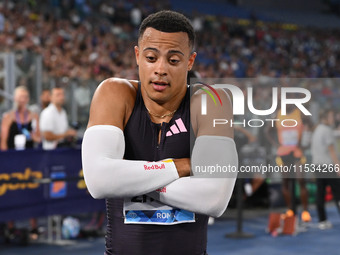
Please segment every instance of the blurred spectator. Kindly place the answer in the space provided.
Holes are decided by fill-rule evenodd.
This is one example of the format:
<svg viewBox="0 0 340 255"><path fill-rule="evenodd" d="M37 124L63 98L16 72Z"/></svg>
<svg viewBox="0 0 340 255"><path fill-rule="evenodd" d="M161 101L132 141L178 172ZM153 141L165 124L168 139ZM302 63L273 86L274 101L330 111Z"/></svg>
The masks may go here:
<svg viewBox="0 0 340 255"><path fill-rule="evenodd" d="M24 148L33 148L34 142L40 142L39 120L37 114L30 111L27 107L29 100L29 93L26 87L20 86L15 89L14 96L14 109L10 111L5 113L2 120L1 129L1 150L15 149L15 141L19 136L24 138Z"/></svg>
<svg viewBox="0 0 340 255"><path fill-rule="evenodd" d="M51 150L60 147L69 146L71 141L75 138L77 133L74 129L69 128L67 116L66 112L63 108L64 102L65 100L64 89L60 87L54 87L51 92L51 102L48 107L44 109L41 113L40 118L40 127L42 135L43 141L42 140L43 149L47 150Z"/></svg>
<svg viewBox="0 0 340 255"><path fill-rule="evenodd" d="M40 137L39 126L39 122L38 115L28 110L27 105L29 101L29 93L26 87L20 86L15 89L14 94L14 109L4 114L1 125L1 150L15 149L18 146L15 144L18 137L23 138L22 142L23 142L21 149L33 148L33 143L35 142L39 143L41 141ZM38 232L38 228L37 221L34 217L30 219L31 233L35 239ZM15 235L16 231L15 224L12 220L7 225L9 235Z"/></svg>
<svg viewBox="0 0 340 255"><path fill-rule="evenodd" d="M333 134L333 130L335 122L334 111L330 109L328 109L321 112L320 117L320 122L313 133L312 142L312 161L315 165L315 169L320 169L320 171L316 170L317 197L316 199L318 216L319 218L319 228L324 229L331 228L332 224L327 219L325 207L325 203L326 187L329 185L332 191L334 199L339 210L340 202L340 170L339 172L340 162L337 155L334 142L335 138Z"/></svg>
<svg viewBox="0 0 340 255"><path fill-rule="evenodd" d="M131 19L131 23L136 27L138 27L140 24L142 20L142 13L140 9L136 6L133 8L132 9L130 13Z"/></svg>
<svg viewBox="0 0 340 255"><path fill-rule="evenodd" d="M29 107L30 111L31 111L39 115L40 115L41 111L47 107L50 103L51 93L49 89L43 89L40 95L40 102L36 104L34 104Z"/></svg>

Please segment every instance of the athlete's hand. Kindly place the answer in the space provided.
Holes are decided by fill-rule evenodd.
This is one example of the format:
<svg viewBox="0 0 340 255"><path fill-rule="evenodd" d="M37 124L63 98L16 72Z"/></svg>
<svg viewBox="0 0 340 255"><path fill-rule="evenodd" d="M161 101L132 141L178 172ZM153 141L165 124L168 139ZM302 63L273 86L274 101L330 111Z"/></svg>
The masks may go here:
<svg viewBox="0 0 340 255"><path fill-rule="evenodd" d="M173 160L175 164L176 168L178 172L179 177L191 176L190 175L191 167L191 163L190 158L183 158L179 159L175 159Z"/></svg>

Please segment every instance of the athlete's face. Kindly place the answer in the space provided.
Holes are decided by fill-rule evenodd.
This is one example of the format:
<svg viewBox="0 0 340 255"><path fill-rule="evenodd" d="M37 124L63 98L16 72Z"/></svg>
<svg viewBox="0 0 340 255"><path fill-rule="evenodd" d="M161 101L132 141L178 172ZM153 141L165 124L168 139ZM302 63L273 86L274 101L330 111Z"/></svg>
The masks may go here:
<svg viewBox="0 0 340 255"><path fill-rule="evenodd" d="M192 67L197 53L192 53L192 49L189 45L189 39L187 33L182 32L170 33L162 32L150 27L145 30L143 35L139 40L139 45L135 47L135 52L137 64L139 67L139 75L141 83L147 96L152 100L160 104L168 102L178 95L186 91L187 73Z"/></svg>

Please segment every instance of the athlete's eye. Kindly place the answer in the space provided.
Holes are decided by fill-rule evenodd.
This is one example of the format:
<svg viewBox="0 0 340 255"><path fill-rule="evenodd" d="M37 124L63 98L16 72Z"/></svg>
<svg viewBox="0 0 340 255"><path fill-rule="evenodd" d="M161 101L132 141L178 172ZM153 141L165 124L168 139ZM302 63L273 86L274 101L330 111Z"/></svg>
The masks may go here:
<svg viewBox="0 0 340 255"><path fill-rule="evenodd" d="M174 65L180 62L179 61L178 59L177 59L170 59L169 62Z"/></svg>
<svg viewBox="0 0 340 255"><path fill-rule="evenodd" d="M156 58L152 56L146 56L147 61L150 62L155 62L156 60Z"/></svg>

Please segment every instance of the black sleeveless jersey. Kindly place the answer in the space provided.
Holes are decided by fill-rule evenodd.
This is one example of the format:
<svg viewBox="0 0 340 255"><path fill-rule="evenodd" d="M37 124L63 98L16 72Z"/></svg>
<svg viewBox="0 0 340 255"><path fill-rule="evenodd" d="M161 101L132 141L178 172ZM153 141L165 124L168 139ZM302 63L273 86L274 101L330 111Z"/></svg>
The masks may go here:
<svg viewBox="0 0 340 255"><path fill-rule="evenodd" d="M22 129L21 127L18 126L24 126L27 130L27 131L32 132L32 121L30 121L27 123L23 125L21 124L17 125L19 124L15 121L13 121L10 126L9 131L7 142L8 149L14 149L15 147L14 139L17 134L23 134ZM28 140L26 140L25 148L33 148L34 144L32 139Z"/></svg>
<svg viewBox="0 0 340 255"><path fill-rule="evenodd" d="M195 214L195 222L191 223L184 223L173 225L124 224L123 207L123 199L106 199L107 213L106 255L201 255L206 254L207 238L207 225L208 217L204 215ZM157 161L168 158L190 158L190 90L189 87L186 94L178 109L169 123L156 124L152 122L143 101L140 82L139 85L134 108L126 126L124 131L126 148L124 158L130 160L136 160ZM159 145L158 143L158 136L161 129L161 137Z"/></svg>

